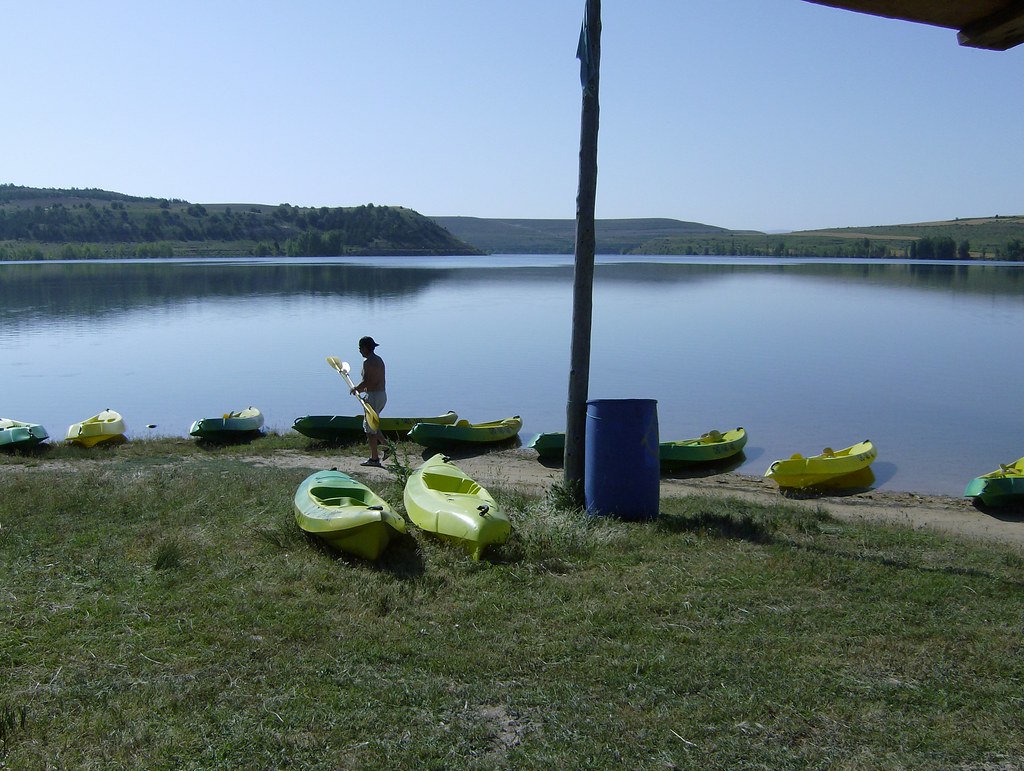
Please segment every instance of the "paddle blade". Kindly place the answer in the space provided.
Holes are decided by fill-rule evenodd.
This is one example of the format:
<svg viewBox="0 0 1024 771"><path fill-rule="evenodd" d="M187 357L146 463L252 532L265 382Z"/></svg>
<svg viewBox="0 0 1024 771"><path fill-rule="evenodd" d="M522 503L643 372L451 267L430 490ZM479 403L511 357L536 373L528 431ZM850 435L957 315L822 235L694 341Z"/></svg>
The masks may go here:
<svg viewBox="0 0 1024 771"><path fill-rule="evenodd" d="M380 425L380 421L379 416L372 406L367 403L363 398L362 400L366 421L370 428L374 431L379 431Z"/></svg>
<svg viewBox="0 0 1024 771"><path fill-rule="evenodd" d="M327 363L334 369L339 372L348 371L341 368L343 363L337 356L327 356L326 359Z"/></svg>

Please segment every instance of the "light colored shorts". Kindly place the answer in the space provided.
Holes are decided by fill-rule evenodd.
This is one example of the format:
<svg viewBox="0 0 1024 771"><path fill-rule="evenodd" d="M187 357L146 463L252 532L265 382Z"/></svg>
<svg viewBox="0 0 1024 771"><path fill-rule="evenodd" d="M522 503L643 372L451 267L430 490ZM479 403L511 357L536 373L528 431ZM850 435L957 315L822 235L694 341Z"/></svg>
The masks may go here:
<svg viewBox="0 0 1024 771"><path fill-rule="evenodd" d="M366 401L379 415L385 407L387 400L387 396L385 391L379 391L375 392L365 392ZM363 425L364 433L368 435L372 435L379 432L373 431L364 417Z"/></svg>

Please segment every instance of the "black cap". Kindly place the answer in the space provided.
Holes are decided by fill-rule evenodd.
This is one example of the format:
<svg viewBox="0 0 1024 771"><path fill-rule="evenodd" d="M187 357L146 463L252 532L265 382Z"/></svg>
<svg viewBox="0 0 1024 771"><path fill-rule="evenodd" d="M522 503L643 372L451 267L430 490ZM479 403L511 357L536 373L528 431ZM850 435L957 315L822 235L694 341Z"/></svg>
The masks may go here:
<svg viewBox="0 0 1024 771"><path fill-rule="evenodd" d="M359 348L367 347L374 348L378 347L378 344L374 341L372 337L366 336L359 339Z"/></svg>

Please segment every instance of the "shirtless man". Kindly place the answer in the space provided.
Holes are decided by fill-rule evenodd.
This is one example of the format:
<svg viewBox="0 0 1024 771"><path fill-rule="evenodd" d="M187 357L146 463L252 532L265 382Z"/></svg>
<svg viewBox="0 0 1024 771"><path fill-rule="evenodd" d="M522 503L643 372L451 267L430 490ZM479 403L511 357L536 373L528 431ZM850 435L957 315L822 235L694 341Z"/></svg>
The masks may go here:
<svg viewBox="0 0 1024 771"><path fill-rule="evenodd" d="M367 402L379 415L387 402L385 379L385 362L374 352L378 344L370 337L366 336L359 339L359 350L364 359L361 381L355 385L352 390L353 394L360 392L364 393ZM370 466L381 467L381 460L378 453L379 432L373 431L364 417L363 427L367 437L370 450L370 458L360 464L363 466Z"/></svg>

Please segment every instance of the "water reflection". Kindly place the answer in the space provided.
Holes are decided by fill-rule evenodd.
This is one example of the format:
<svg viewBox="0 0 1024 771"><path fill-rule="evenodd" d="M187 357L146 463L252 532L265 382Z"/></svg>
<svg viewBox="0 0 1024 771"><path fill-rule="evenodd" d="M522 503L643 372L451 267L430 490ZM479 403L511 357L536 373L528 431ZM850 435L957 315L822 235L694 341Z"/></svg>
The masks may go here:
<svg viewBox="0 0 1024 771"><path fill-rule="evenodd" d="M507 280L511 282L563 282L572 278L572 264L563 256L550 256L548 263L516 265L507 256L454 263L424 259L415 264L399 259L368 264L332 263L296 264L253 260L194 262L175 261L39 263L0 263L0 321L5 327L48 318L88 318L184 301L265 296L346 296L370 299L401 298L419 294L444 281L468 285ZM700 261L664 258L665 262L641 261L637 258L603 257L596 268L596 280L628 284L672 284L725 280L734 276L771 275L857 282L886 286L1024 298L1024 266L1014 264L932 263L859 260L822 262L750 260Z"/></svg>
<svg viewBox="0 0 1024 771"><path fill-rule="evenodd" d="M453 409L472 423L521 414L524 440L534 433L564 430L573 269L571 256L345 260L242 260L0 264L0 353L6 366L0 385L0 415L44 424L55 436L71 422L109 406L123 413L134 435L185 435L192 420L252 403L264 412L269 427L287 431L297 415L350 413L351 400L323 359L327 354L358 361L355 342L363 334L374 334L388 363L391 414L437 414ZM959 495L967 479L1024 453L1024 417L990 405L1015 402L1024 364L1014 355L1018 330L1024 327L1024 265L865 261L604 257L596 269L590 398L656 398L662 437L696 436L714 427L744 425L751 435L738 471L761 476L770 460L802 447L842 446L869 436L879 446L875 486Z"/></svg>

